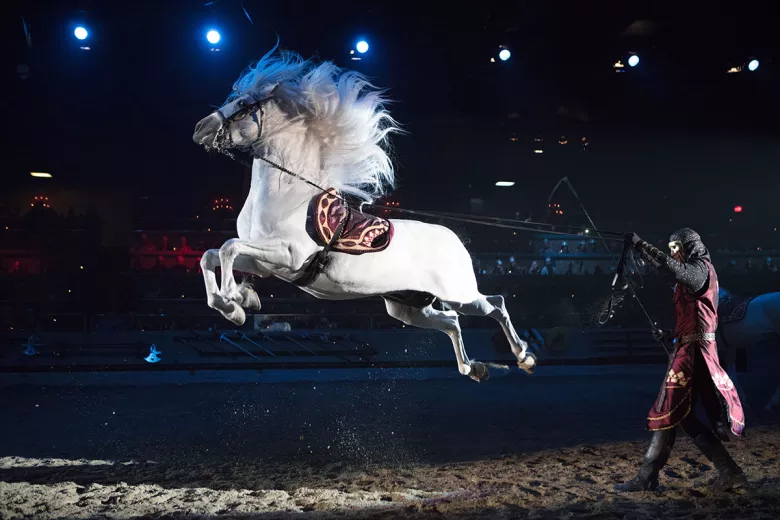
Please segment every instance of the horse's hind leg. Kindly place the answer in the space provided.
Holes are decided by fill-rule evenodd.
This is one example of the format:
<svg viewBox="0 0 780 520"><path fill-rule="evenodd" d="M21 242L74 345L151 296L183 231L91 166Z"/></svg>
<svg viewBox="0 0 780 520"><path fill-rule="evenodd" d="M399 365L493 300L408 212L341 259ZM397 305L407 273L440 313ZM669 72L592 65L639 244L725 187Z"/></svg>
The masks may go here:
<svg viewBox="0 0 780 520"><path fill-rule="evenodd" d="M514 354L518 361L518 366L528 374L532 374L536 367L536 358L532 353L527 352L528 344L519 337L512 324L506 308L503 296L499 295L483 296L469 303L444 302L449 308L464 315L479 316L488 316L494 319L500 324Z"/></svg>
<svg viewBox="0 0 780 520"><path fill-rule="evenodd" d="M457 361L459 372L477 381L488 379L488 368L482 363L469 360L462 340L462 336L457 313L453 311L439 311L430 306L419 309L386 299L386 308L389 315L408 325L422 328L440 330L449 336L453 344Z"/></svg>

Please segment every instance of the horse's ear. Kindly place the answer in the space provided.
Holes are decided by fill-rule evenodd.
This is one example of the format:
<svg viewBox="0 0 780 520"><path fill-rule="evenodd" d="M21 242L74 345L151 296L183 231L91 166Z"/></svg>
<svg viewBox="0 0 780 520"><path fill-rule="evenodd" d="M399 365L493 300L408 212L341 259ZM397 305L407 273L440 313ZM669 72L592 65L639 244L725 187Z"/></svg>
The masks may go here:
<svg viewBox="0 0 780 520"><path fill-rule="evenodd" d="M263 97L267 98L270 98L275 97L278 91L280 86L280 82L277 82L273 84L267 89L267 94Z"/></svg>

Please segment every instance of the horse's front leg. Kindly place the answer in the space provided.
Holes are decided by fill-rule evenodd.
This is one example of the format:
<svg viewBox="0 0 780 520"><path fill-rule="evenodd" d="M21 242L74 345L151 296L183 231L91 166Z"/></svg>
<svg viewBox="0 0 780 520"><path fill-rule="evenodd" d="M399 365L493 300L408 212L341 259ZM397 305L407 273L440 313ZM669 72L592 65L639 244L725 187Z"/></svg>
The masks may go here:
<svg viewBox="0 0 780 520"><path fill-rule="evenodd" d="M236 239L228 240L221 248L218 255L222 273L222 283L218 294L227 304L230 312L223 312L227 319L238 325L242 325L245 320L245 314L241 306L251 307L254 301L248 301L247 296L256 298L256 304L259 309L259 299L247 284L237 284L233 272L233 268L262 276L268 276L271 269L282 268L293 270L299 269L302 262L295 263L295 248L287 241L277 238L252 242ZM252 291L248 296L247 290Z"/></svg>
<svg viewBox="0 0 780 520"><path fill-rule="evenodd" d="M215 303L217 299L222 299L219 295L219 287L216 280L216 269L219 265L219 250L215 249L211 249L204 252L201 258L200 263L205 285L208 306L212 308L216 308Z"/></svg>
<svg viewBox="0 0 780 520"><path fill-rule="evenodd" d="M241 306L258 311L261 307L260 299L249 283L245 282L237 285L238 297L235 301L226 300L220 293L216 278L216 267L220 267L220 250L213 249L205 251L200 261L209 307L216 309L227 318L232 321L231 317L244 311L237 311L237 307ZM239 256L234 259L234 265L238 270L262 277L266 277L270 274L264 270L258 270L256 265L249 259Z"/></svg>

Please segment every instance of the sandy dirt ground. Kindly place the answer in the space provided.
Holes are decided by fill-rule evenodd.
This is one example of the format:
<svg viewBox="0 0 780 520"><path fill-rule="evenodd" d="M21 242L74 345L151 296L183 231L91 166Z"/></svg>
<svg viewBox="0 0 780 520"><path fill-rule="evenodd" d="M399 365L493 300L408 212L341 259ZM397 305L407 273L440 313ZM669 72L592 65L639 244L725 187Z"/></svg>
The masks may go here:
<svg viewBox="0 0 780 520"><path fill-rule="evenodd" d="M0 519L171 518L382 518L773 519L780 518L780 426L774 417L752 421L744 438L727 445L750 479L750 487L735 492L711 493L706 485L716 472L682 435L662 478L663 492L618 495L611 492L612 484L633 477L649 436L643 429L643 418L659 381L650 373L530 378L516 374L478 384L465 379L330 382L241 385L208 384L150 387L13 387L4 389L5 424L0 435Z"/></svg>

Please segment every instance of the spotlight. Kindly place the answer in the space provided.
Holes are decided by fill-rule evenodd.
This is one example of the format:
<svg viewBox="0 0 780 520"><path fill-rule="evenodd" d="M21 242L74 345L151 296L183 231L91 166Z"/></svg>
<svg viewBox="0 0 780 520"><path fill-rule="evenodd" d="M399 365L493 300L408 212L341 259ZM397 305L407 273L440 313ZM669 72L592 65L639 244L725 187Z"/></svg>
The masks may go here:
<svg viewBox="0 0 780 520"><path fill-rule="evenodd" d="M628 60L628 64L630 67L634 67L638 65L639 61L640 61L638 56L636 55L631 55Z"/></svg>
<svg viewBox="0 0 780 520"><path fill-rule="evenodd" d="M369 45L366 41L362 40L357 43L356 48L357 51L362 54L368 51L369 47Z"/></svg>
<svg viewBox="0 0 780 520"><path fill-rule="evenodd" d="M753 59L749 61L748 66L748 70L752 72L758 69L759 65L759 61L757 59Z"/></svg>
<svg viewBox="0 0 780 520"><path fill-rule="evenodd" d="M499 53L499 57L502 61L506 61L511 57L511 53L508 49L504 48Z"/></svg>
<svg viewBox="0 0 780 520"><path fill-rule="evenodd" d="M221 39L221 37L220 33L216 30L212 29L207 32L206 37L207 41L211 44L213 45L218 44Z"/></svg>
<svg viewBox="0 0 780 520"><path fill-rule="evenodd" d="M74 36L79 40L85 40L88 36L88 32L84 27L80 26L79 26L75 28L74 32Z"/></svg>

